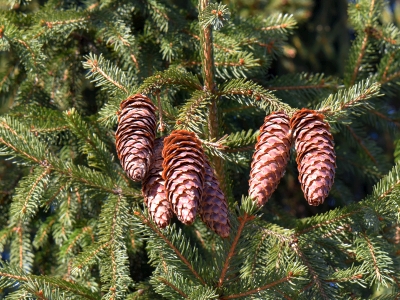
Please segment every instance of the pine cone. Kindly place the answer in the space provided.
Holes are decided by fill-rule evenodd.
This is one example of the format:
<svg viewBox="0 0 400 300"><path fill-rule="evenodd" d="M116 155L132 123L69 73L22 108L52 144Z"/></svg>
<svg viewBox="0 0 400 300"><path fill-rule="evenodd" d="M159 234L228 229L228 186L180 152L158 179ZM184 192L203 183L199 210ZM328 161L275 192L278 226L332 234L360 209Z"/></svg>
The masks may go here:
<svg viewBox="0 0 400 300"><path fill-rule="evenodd" d="M204 154L200 141L196 138L195 134L184 130L174 130L164 141L164 146L162 154L164 159L163 164L163 171L162 175L165 182L167 197L171 204L174 212L182 223L189 225L194 222L199 202L202 196L204 179Z"/></svg>
<svg viewBox="0 0 400 300"><path fill-rule="evenodd" d="M142 181L150 165L156 131L156 124L155 107L149 98L143 95L137 94L128 98L121 103L120 108L121 110L118 119L118 127L116 133L116 145L117 153L123 168L129 177L134 181Z"/></svg>
<svg viewBox="0 0 400 300"><path fill-rule="evenodd" d="M142 190L145 202L148 208L150 214L154 222L161 228L166 227L172 217L172 210L165 191L165 182L162 177L162 170L163 172L162 164L163 162L162 151L164 143L164 138L160 138L155 140L154 145L154 153L151 165L148 172L143 181Z"/></svg>
<svg viewBox="0 0 400 300"><path fill-rule="evenodd" d="M334 180L336 164L336 158L334 148L333 138L329 130L329 124L323 121L324 116L312 110L306 109L302 109L294 114L290 122L290 126L292 130L295 143L295 148L297 152L297 156L296 160L298 165L299 179L305 197L310 205L316 206L323 203L325 199L328 195Z"/></svg>
<svg viewBox="0 0 400 300"><path fill-rule="evenodd" d="M205 177L204 188L202 198L200 202L199 211L201 218L206 225L212 230L216 233L223 238L229 237L230 229L230 224L228 216L228 209L226 200L224 195L220 188L219 183L215 175L213 170L208 161L205 157Z"/></svg>
<svg viewBox="0 0 400 300"><path fill-rule="evenodd" d="M283 112L275 112L265 117L264 123L260 129L260 134L258 138L252 160L249 184L249 195L257 201L259 206L264 205L278 186L280 180L283 176L289 159L289 154L291 146L291 140L289 122L289 117Z"/></svg>

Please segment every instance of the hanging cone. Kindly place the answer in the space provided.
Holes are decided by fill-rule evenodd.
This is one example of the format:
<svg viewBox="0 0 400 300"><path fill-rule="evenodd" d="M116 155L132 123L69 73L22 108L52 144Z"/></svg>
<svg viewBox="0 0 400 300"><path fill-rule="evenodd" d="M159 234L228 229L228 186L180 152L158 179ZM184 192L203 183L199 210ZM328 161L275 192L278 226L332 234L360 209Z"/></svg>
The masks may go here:
<svg viewBox="0 0 400 300"><path fill-rule="evenodd" d="M165 182L167 197L172 206L174 212L182 223L189 225L194 222L199 203L203 193L204 173L204 154L200 141L196 138L195 134L184 130L174 130L164 141L164 146L162 154L164 159L163 164L163 171L162 175Z"/></svg>
<svg viewBox="0 0 400 300"><path fill-rule="evenodd" d="M211 166L206 157L205 162L205 179L203 193L202 198L200 202L199 211L201 218L206 225L217 234L223 238L229 237L230 229L230 224L228 216L228 208L226 200L224 195L220 188L219 183L217 179Z"/></svg>
<svg viewBox="0 0 400 300"><path fill-rule="evenodd" d="M156 124L155 107L149 98L143 95L137 94L128 98L121 103L120 108L120 113L118 119L118 127L116 133L116 145L117 153L123 168L129 177L134 181L142 181L149 168L153 151L153 147L156 131Z"/></svg>
<svg viewBox="0 0 400 300"><path fill-rule="evenodd" d="M293 134L297 156L296 161L298 165L299 179L305 197L310 205L316 206L322 204L329 193L334 181L336 161L333 138L329 130L329 124L323 121L323 116L312 110L306 109L301 109L295 113L290 121L290 125Z"/></svg>
<svg viewBox="0 0 400 300"><path fill-rule="evenodd" d="M164 143L164 138L160 138L155 140L154 145L154 152L152 162L150 166L149 170L143 181L142 190L145 202L148 208L150 214L154 222L161 228L166 227L172 217L172 210L165 191L165 182L162 177L162 172L163 170L162 166L163 160L162 155L162 151Z"/></svg>
<svg viewBox="0 0 400 300"><path fill-rule="evenodd" d="M291 146L291 140L289 122L289 117L283 112L275 112L265 117L264 123L260 129L260 134L258 138L252 160L249 184L249 194L253 199L257 200L259 206L264 205L278 186L280 180L284 174L289 158L289 154Z"/></svg>

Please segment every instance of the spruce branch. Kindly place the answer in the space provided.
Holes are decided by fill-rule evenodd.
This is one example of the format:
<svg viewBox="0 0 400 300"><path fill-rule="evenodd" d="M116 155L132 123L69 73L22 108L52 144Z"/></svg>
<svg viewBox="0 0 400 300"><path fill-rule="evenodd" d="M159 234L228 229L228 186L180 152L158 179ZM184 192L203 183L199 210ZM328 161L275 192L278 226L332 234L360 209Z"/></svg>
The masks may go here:
<svg viewBox="0 0 400 300"><path fill-rule="evenodd" d="M391 275L395 272L393 268L393 261L387 254L384 250L384 245L379 242L380 237L368 237L363 231L360 238L356 240L357 248L358 251L356 253L358 259L362 259L367 266L371 265L372 269L368 269L368 274L365 279L374 283L381 284L387 287L392 281Z"/></svg>
<svg viewBox="0 0 400 300"><path fill-rule="evenodd" d="M372 98L380 96L380 83L374 83L369 80L365 81L362 81L354 85L348 89L339 90L336 94L332 94L318 105L318 111L329 117L331 121L336 122L340 121L345 123L353 115L358 115L363 113L367 110L371 110L371 106L368 100Z"/></svg>
<svg viewBox="0 0 400 300"><path fill-rule="evenodd" d="M296 28L297 23L293 16L294 15L284 14L278 14L268 17L264 22L264 26L259 29L262 30L262 31L274 34L280 33L281 34L285 34L289 31L290 31Z"/></svg>
<svg viewBox="0 0 400 300"><path fill-rule="evenodd" d="M94 264L96 259L102 254L104 253L106 249L110 247L110 243L109 241L105 243L95 243L92 245L88 247L81 253L76 257L74 259L72 267L73 267L71 273L73 275L78 275L82 273L92 265Z"/></svg>
<svg viewBox="0 0 400 300"><path fill-rule="evenodd" d="M134 213L135 216L139 217L143 224L147 226L160 238L168 245L170 249L172 249L177 256L186 266L195 277L202 285L206 285L206 282L204 280L198 273L193 266L175 245L166 237L156 225L147 218L144 214L137 210L135 210Z"/></svg>
<svg viewBox="0 0 400 300"><path fill-rule="evenodd" d="M0 284L3 288L5 287L14 285L16 281L21 285L22 289L33 292L35 286L38 287L46 285L50 286L53 289L62 290L66 292L71 296L80 296L86 299L94 300L98 299L98 295L94 293L87 288L75 282L71 282L60 279L55 277L45 276L41 276L29 275L23 272L22 269L14 267L3 262L0 271L0 276L3 278L0 280ZM45 299L51 299L49 298L42 298Z"/></svg>
<svg viewBox="0 0 400 300"><path fill-rule="evenodd" d="M187 100L183 106L180 110L176 123L176 129L188 129L197 133L200 134L202 133L202 126L204 127L207 118L206 111L207 106L211 103L212 99L208 93L201 91L197 91L193 93L191 98Z"/></svg>
<svg viewBox="0 0 400 300"><path fill-rule="evenodd" d="M69 241L66 242L63 246L60 251L64 257L65 256L73 255L73 251L76 246L80 243L82 239L88 236L90 237L92 242L96 241L94 240L93 227L91 226L86 226L75 230L70 236Z"/></svg>
<svg viewBox="0 0 400 300"><path fill-rule="evenodd" d="M349 84L350 86L354 85L355 81L356 81L360 66L366 50L368 42L369 34L366 32L361 44L359 51L359 55L355 64L351 79Z"/></svg>
<svg viewBox="0 0 400 300"><path fill-rule="evenodd" d="M241 104L244 104L249 106L258 107L265 110L269 112L276 111L283 111L289 114L292 110L290 106L284 103L279 101L272 93L265 89L261 86L249 80L243 79L234 79L220 87L218 94L223 97L236 100Z"/></svg>
<svg viewBox="0 0 400 300"><path fill-rule="evenodd" d="M142 196L130 189L120 185L115 179L86 167L72 164L72 163L63 161L53 155L48 153L46 145L31 133L25 126L11 118L0 119L0 142L8 148L3 150L3 153L9 155L17 155L26 160L35 164L46 168L74 181L82 183L87 186L107 193L116 194L121 193L127 196L140 197Z"/></svg>
<svg viewBox="0 0 400 300"><path fill-rule="evenodd" d="M33 218L37 211L46 186L49 180L50 169L48 167L44 168L37 167L33 173L23 178L19 183L19 185L16 189L16 193L13 199L10 209L10 225L15 226L21 221L26 222Z"/></svg>
<svg viewBox="0 0 400 300"><path fill-rule="evenodd" d="M37 249L43 246L45 241L48 237L49 233L50 232L53 225L56 221L55 217L53 216L49 217L46 220L39 228L32 243L35 248Z"/></svg>
<svg viewBox="0 0 400 300"><path fill-rule="evenodd" d="M166 279L162 277L157 277L156 279L164 284L168 286L174 290L178 293L184 298L186 299L190 299L188 295L187 295L177 287L170 282Z"/></svg>
<svg viewBox="0 0 400 300"><path fill-rule="evenodd" d="M311 277L311 285L315 285L319 293L319 294L322 299L331 299L332 294L329 290L333 291L332 288L328 288L327 284L324 279L325 278L321 278L321 270L315 270L317 269L313 266L317 264L317 261L314 261L320 259L320 257L316 256L313 257L313 261L307 257L304 252L300 248L298 243L293 243L292 248L295 252L302 262L306 267Z"/></svg>
<svg viewBox="0 0 400 300"><path fill-rule="evenodd" d="M221 298L219 298L223 300L228 299L234 299L242 297L246 297L264 290L272 288L284 282L290 281L290 280L297 275L292 272L289 272L287 276L276 281L254 289L244 292L237 294L230 295L224 296Z"/></svg>
<svg viewBox="0 0 400 300"><path fill-rule="evenodd" d="M73 108L64 113L64 118L72 132L78 137L81 147L82 152L87 155L88 165L99 169L106 173L112 177L115 173L113 172L114 166L113 168L114 161L113 156L109 152L109 150L106 146L93 131L89 126L82 118L77 112L74 108Z"/></svg>
<svg viewBox="0 0 400 300"><path fill-rule="evenodd" d="M208 0L207 2L201 3L201 9L199 17L199 22L201 26L205 29L210 26L212 26L214 30L220 30L224 25L224 21L228 20L230 16L230 13L226 5L218 3L214 3L208 4Z"/></svg>
<svg viewBox="0 0 400 300"><path fill-rule="evenodd" d="M225 259L218 282L217 286L218 288L222 287L223 284L225 280L226 274L229 268L230 262L237 253L236 254L237 249L236 248L244 228L247 223L248 222L254 219L255 217L246 213L245 213L237 219L239 220L239 225L231 245L228 253Z"/></svg>
<svg viewBox="0 0 400 300"><path fill-rule="evenodd" d="M351 19L357 30L359 35L354 43L352 47L346 74L350 74L345 76L345 82L347 87L351 86L355 84L360 71L362 63L366 55L369 51L368 46L370 42L371 31L364 29L366 28L370 28L376 21L378 17L379 7L382 5L381 0L372 0L370 1L361 1L361 3L354 4L350 6L349 14ZM375 4L379 1L378 5Z"/></svg>
<svg viewBox="0 0 400 300"><path fill-rule="evenodd" d="M158 72L154 75L146 78L137 90L137 93L145 94L149 94L153 92L156 92L164 86L166 85L169 86L179 87L190 90L202 90L202 87L197 77L194 75L180 68L171 67L163 72Z"/></svg>
<svg viewBox="0 0 400 300"><path fill-rule="evenodd" d="M112 96L118 95L122 91L124 96L129 95L130 82L127 77L127 76L122 70L117 67L113 66L110 61L105 60L102 55L98 56L90 54L84 57L87 60L83 62L84 69L90 69L90 73L87 76L88 79L92 79L92 82L96 82L96 86L102 87L102 89L108 92Z"/></svg>

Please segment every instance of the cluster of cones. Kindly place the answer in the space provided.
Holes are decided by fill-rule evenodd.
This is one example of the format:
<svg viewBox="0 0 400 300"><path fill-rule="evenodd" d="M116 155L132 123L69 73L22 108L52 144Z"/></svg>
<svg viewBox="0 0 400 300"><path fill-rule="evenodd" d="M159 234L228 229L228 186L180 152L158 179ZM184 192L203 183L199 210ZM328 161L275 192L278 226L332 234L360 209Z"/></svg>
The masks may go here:
<svg viewBox="0 0 400 300"><path fill-rule="evenodd" d="M169 136L156 139L156 110L150 99L143 95L138 94L128 98L121 103L116 134L116 143L117 153L123 168L131 180L143 182L142 192L150 214L154 222L161 228L167 226L174 213L182 223L189 225L193 223L198 213L205 224L221 237L228 237L230 230L227 203L213 170L195 134L184 130L174 130ZM293 143L296 149L299 178L304 195L310 205L320 205L328 195L333 183L336 165L333 138L329 130L329 125L323 120L323 116L315 111L307 109L303 109L296 112L291 119L283 112L274 112L266 117L260 131L251 166L249 195L261 206L265 204L277 187L285 171L290 155L290 149Z"/></svg>
<svg viewBox="0 0 400 300"><path fill-rule="evenodd" d="M143 95L138 94L128 98L121 103L116 134L116 143L117 153L123 168L129 177L134 181L141 181L144 199L153 220L160 228L167 226L174 213L181 222L188 225L194 223L197 212L205 224L218 235L225 238L229 236L230 228L227 203L213 170L206 156L203 151L201 143L193 133L183 130L175 130L169 136L156 139L156 124L155 107L149 98Z"/></svg>
<svg viewBox="0 0 400 300"><path fill-rule="evenodd" d="M275 112L265 117L264 123L260 129L260 134L256 144L251 166L249 195L258 202L259 206L264 205L278 186L280 180L284 174L289 158L291 145L292 146L293 141L297 155L296 161L298 165L299 179L305 197L309 204L315 206L322 204L328 195L333 183L336 165L335 161L336 159L333 142L333 138L329 130L329 125L323 120L323 116L315 111L307 109L301 109L294 114L291 119L283 112Z"/></svg>

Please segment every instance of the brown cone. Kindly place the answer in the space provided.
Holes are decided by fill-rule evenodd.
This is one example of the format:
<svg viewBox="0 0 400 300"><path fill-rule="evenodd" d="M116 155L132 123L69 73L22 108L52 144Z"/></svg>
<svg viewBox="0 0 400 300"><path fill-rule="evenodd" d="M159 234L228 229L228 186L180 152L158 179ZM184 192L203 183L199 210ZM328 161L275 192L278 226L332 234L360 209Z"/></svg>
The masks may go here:
<svg viewBox="0 0 400 300"><path fill-rule="evenodd" d="M199 211L201 218L206 225L217 234L223 238L229 237L230 229L230 224L228 216L228 209L226 200L224 195L219 185L219 183L207 159L205 159L205 179L203 193L202 198L200 202Z"/></svg>
<svg viewBox="0 0 400 300"><path fill-rule="evenodd" d="M162 176L165 181L165 186L168 199L172 206L174 212L182 223L189 225L194 222L199 203L203 193L204 173L204 153L200 142L196 137L194 133L183 130L174 130L164 141L164 146L162 154L164 159L163 164L163 171Z"/></svg>
<svg viewBox="0 0 400 300"><path fill-rule="evenodd" d="M258 138L252 160L249 184L249 194L253 199L257 200L259 206L264 205L278 186L280 180L284 174L289 158L291 144L291 140L289 122L289 117L283 112L275 112L265 117L264 123L260 129L260 134Z"/></svg>
<svg viewBox="0 0 400 300"><path fill-rule="evenodd" d="M120 113L118 119L118 127L116 133L116 145L117 153L123 168L129 177L134 181L142 181L147 172L150 165L156 131L156 124L155 107L149 98L140 94L136 94L124 100L120 106Z"/></svg>
<svg viewBox="0 0 400 300"><path fill-rule="evenodd" d="M298 165L299 179L305 197L310 205L316 206L322 204L329 193L334 181L336 162L336 157L334 147L333 138L329 130L329 124L323 121L323 116L312 110L306 109L301 109L295 113L290 121L290 125L293 135L297 156L296 160Z"/></svg>
<svg viewBox="0 0 400 300"><path fill-rule="evenodd" d="M163 162L162 151L164 143L164 138L160 138L155 140L154 145L154 152L152 162L150 166L149 170L143 181L142 190L145 202L148 208L150 214L154 222L161 228L166 227L172 217L172 210L165 191L165 182L162 177L162 170L163 172L162 164Z"/></svg>

